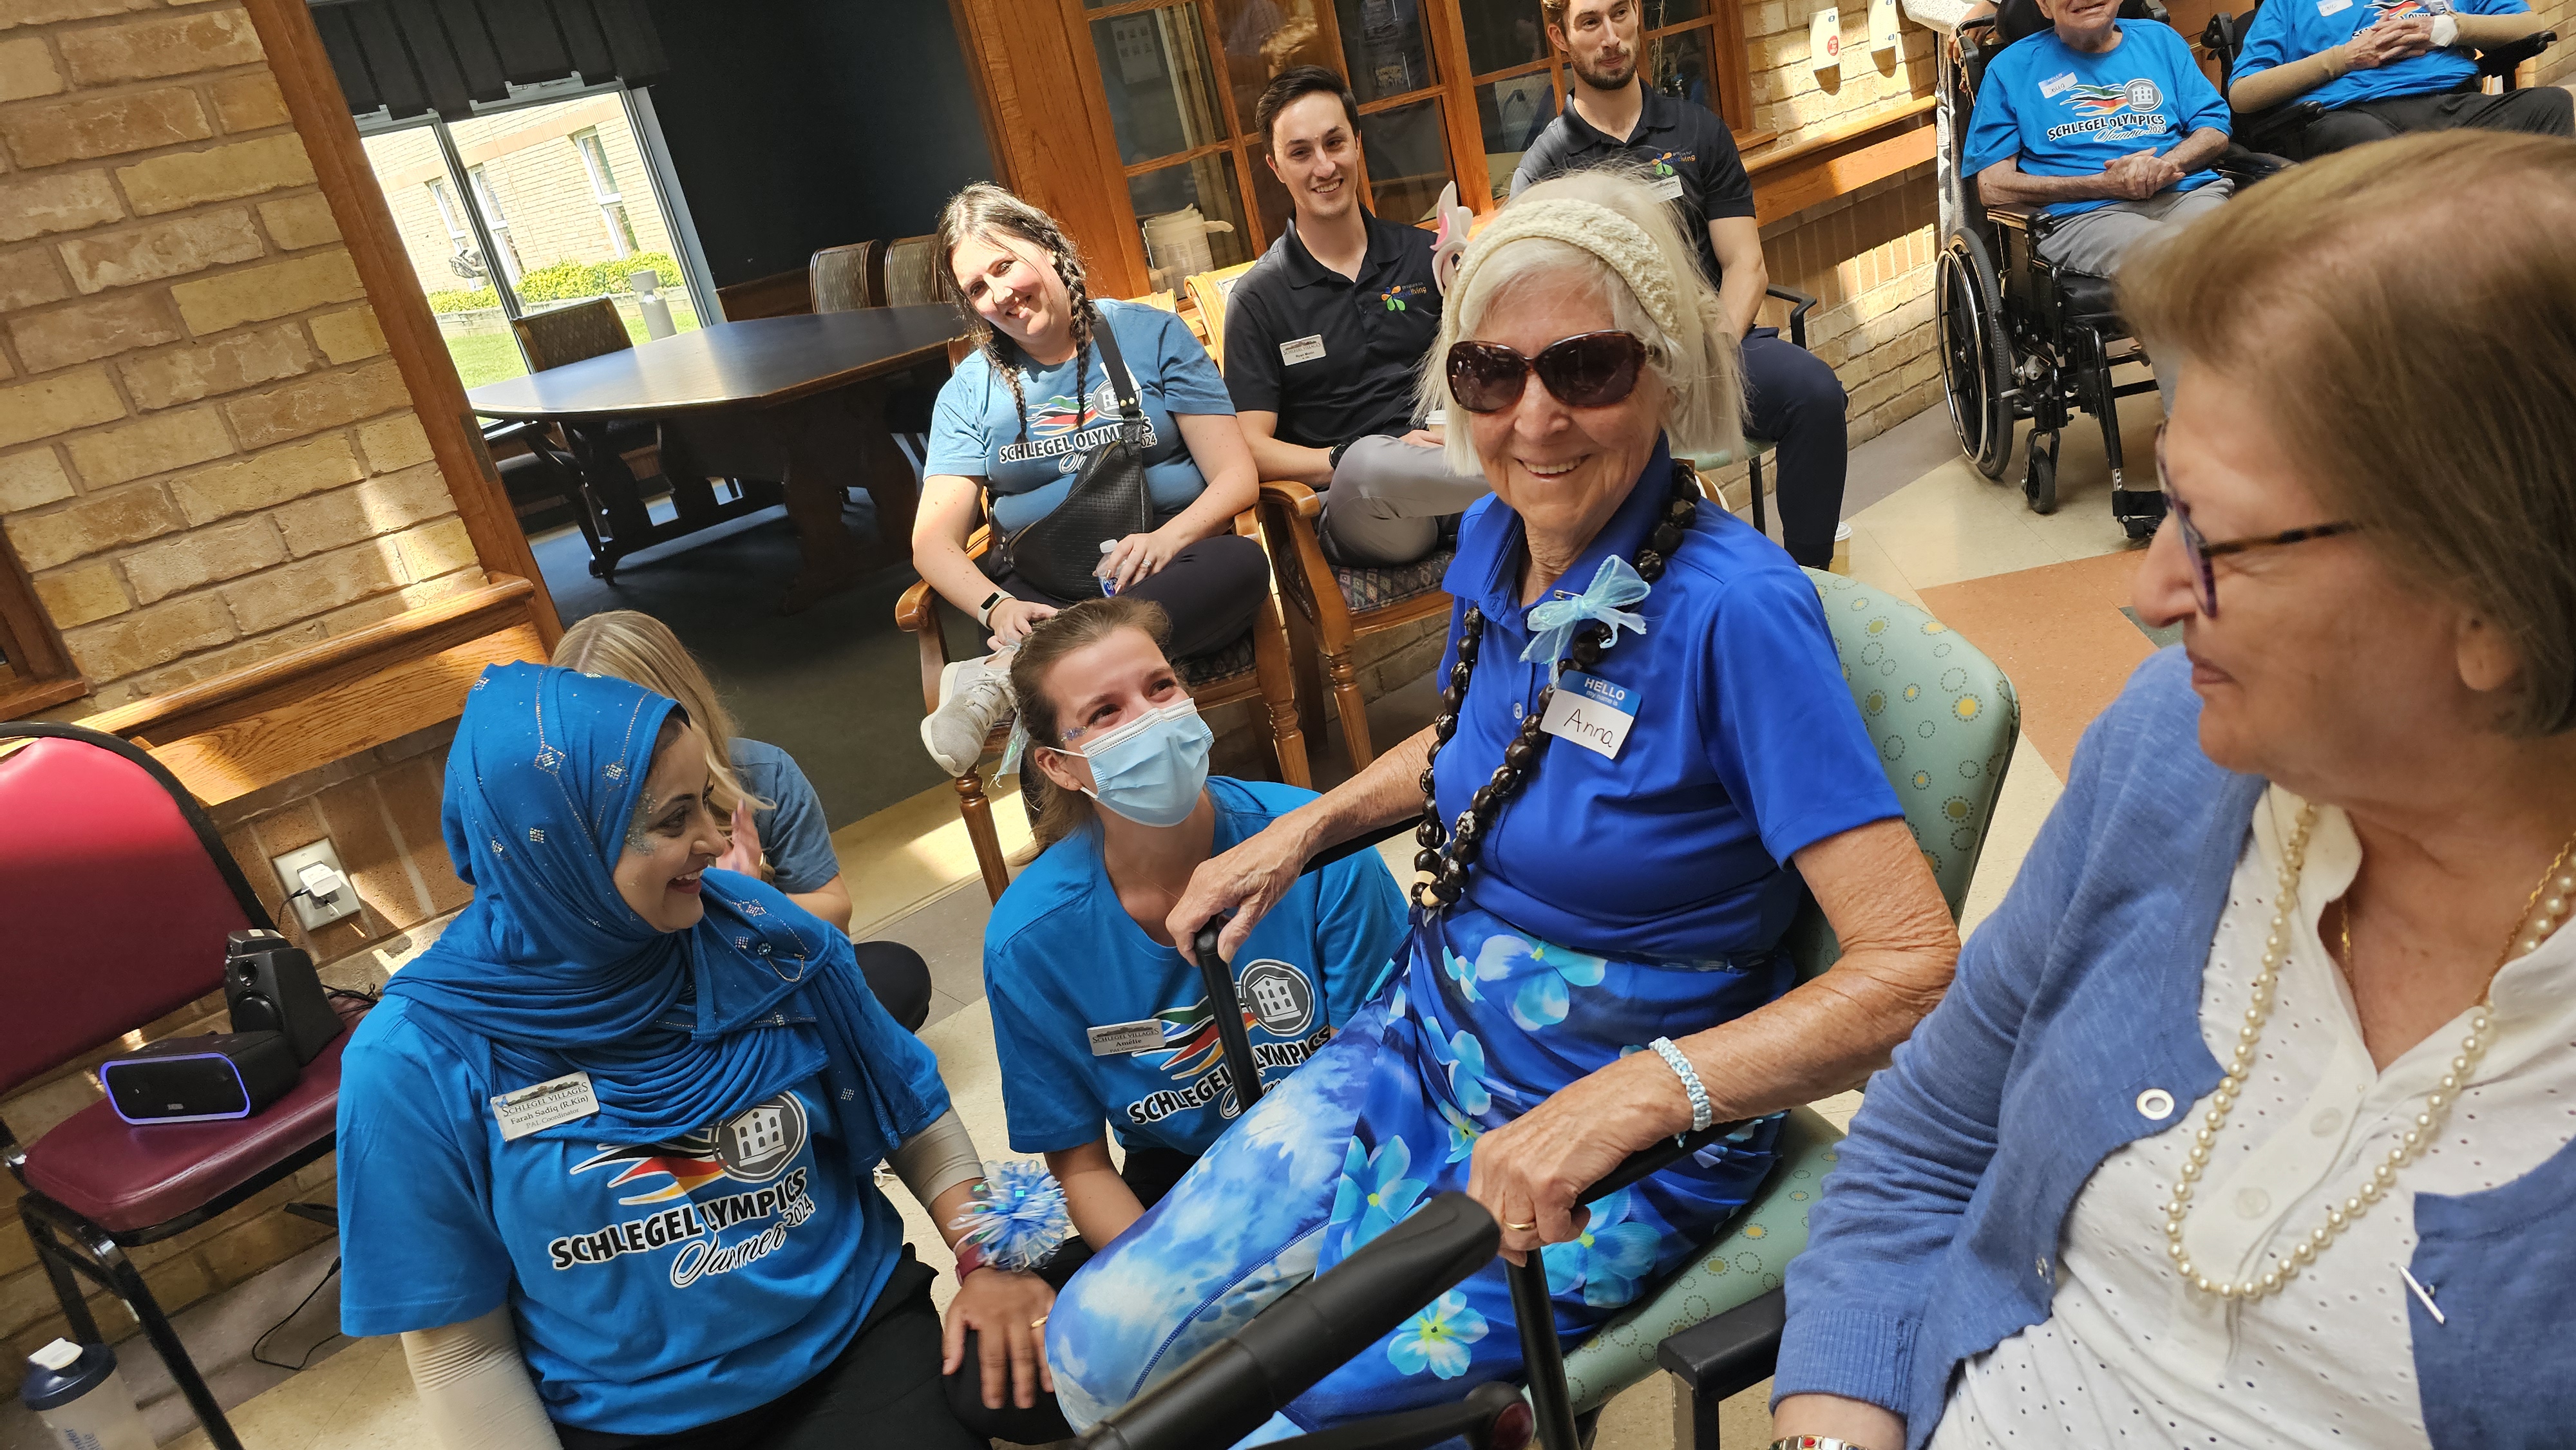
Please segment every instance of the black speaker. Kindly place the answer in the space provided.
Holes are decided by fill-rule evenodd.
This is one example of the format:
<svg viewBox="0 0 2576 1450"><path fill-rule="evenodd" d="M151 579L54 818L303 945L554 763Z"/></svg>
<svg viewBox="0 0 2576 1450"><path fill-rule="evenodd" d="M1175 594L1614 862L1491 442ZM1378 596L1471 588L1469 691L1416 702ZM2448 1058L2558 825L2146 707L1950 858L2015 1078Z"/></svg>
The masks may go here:
<svg viewBox="0 0 2576 1450"><path fill-rule="evenodd" d="M139 1124L239 1119L254 1114L284 1095L299 1080L300 1068L281 1033L272 1030L163 1039L100 1066L99 1077L114 1111L128 1123Z"/></svg>
<svg viewBox="0 0 2576 1450"><path fill-rule="evenodd" d="M298 1067L310 1061L343 1032L344 1024L331 1005L307 952L293 947L276 931L255 928L229 934L224 977L225 996L234 1033L280 1032Z"/></svg>

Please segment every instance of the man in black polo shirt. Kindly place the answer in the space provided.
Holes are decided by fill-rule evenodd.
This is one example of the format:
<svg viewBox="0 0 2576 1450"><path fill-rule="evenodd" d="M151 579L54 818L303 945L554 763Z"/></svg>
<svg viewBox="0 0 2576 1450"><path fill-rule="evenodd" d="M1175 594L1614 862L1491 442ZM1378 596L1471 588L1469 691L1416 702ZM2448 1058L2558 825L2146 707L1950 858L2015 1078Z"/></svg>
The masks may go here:
<svg viewBox="0 0 2576 1450"><path fill-rule="evenodd" d="M1269 164L1294 203L1293 223L1232 289L1223 327L1225 379L1262 478L1300 481L1323 492L1321 543L1338 563L1385 566L1418 560L1436 547L1443 518L1456 515L1489 490L1483 476L1455 476L1443 465L1438 432L1415 427L1416 370L1440 329L1441 299L1433 274L1431 233L1373 217L1359 202L1361 159L1354 100L1331 70L1304 65L1280 73L1260 96L1254 118L1269 140Z"/></svg>
<svg viewBox="0 0 2576 1450"><path fill-rule="evenodd" d="M1775 442L1778 504L1785 548L1800 564L1822 568L1830 563L1845 483L1847 444L1844 392L1832 369L1770 328L1752 326L1768 285L1751 186L1729 130L1709 109L1645 88L1637 71L1642 48L1639 0L1538 0L1549 39L1566 54L1572 78L1570 104L1526 152L1512 180L1513 194L1552 175L1623 159L1646 167L1648 181L1673 203L1718 295L1728 328L1741 337L1748 434Z"/></svg>

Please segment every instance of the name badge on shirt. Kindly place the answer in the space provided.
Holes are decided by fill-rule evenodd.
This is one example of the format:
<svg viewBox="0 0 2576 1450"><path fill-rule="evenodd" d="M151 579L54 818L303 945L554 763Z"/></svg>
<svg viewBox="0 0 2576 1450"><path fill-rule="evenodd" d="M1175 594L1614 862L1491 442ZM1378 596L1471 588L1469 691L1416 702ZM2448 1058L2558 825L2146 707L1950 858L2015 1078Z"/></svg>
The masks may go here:
<svg viewBox="0 0 2576 1450"><path fill-rule="evenodd" d="M1087 1027L1087 1034L1092 1054L1096 1057L1126 1055L1163 1048L1164 1042L1161 1023L1153 1018L1122 1023Z"/></svg>
<svg viewBox="0 0 2576 1450"><path fill-rule="evenodd" d="M1317 334L1280 343L1279 350L1283 364L1291 366L1322 359L1327 355L1324 340Z"/></svg>
<svg viewBox="0 0 2576 1450"><path fill-rule="evenodd" d="M2078 82L2074 73L2069 72L2041 81L2040 90L2043 97L2053 99L2070 89ZM2342 0L2348 4L2351 0Z"/></svg>
<svg viewBox="0 0 2576 1450"><path fill-rule="evenodd" d="M1543 715L1541 725L1543 732L1564 738L1606 758L1615 759L1633 725L1638 702L1635 691L1578 671L1568 670L1561 677Z"/></svg>
<svg viewBox="0 0 2576 1450"><path fill-rule="evenodd" d="M2353 0L2320 0L2318 11L2321 17L2334 15L2350 8Z"/></svg>
<svg viewBox="0 0 2576 1450"><path fill-rule="evenodd" d="M1668 201L1681 199L1684 194L1683 180L1677 173L1653 182L1651 189L1656 199Z"/></svg>
<svg viewBox="0 0 2576 1450"><path fill-rule="evenodd" d="M561 1077L489 1098L505 1141L513 1141L548 1128L594 1115L600 1109L587 1073L577 1071Z"/></svg>

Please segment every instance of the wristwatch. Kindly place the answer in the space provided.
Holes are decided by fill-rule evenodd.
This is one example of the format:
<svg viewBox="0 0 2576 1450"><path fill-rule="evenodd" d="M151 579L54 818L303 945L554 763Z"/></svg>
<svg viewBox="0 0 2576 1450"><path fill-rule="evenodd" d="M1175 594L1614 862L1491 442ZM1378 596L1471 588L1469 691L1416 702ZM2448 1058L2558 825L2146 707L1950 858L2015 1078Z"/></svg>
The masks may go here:
<svg viewBox="0 0 2576 1450"><path fill-rule="evenodd" d="M1336 472L1345 455L1358 439L1348 439L1334 445L1328 450L1329 466Z"/></svg>
<svg viewBox="0 0 2576 1450"><path fill-rule="evenodd" d="M979 626L989 627L990 613L997 604L1008 597L1006 591L996 589L982 601L978 608Z"/></svg>

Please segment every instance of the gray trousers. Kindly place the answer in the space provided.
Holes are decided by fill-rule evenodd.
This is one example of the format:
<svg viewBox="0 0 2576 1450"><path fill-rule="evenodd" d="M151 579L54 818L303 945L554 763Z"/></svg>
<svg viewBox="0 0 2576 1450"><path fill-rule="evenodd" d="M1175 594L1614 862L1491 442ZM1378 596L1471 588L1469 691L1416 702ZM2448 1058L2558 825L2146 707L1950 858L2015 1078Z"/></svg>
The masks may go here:
<svg viewBox="0 0 2576 1450"><path fill-rule="evenodd" d="M1458 514L1491 491L1483 474L1460 476L1449 471L1441 449L1385 436L1359 438L1347 449L1324 496L1319 535L1328 557L1340 565L1391 566L1412 562L1429 554L1438 541L1441 519Z"/></svg>
<svg viewBox="0 0 2576 1450"><path fill-rule="evenodd" d="M2234 190L2232 180L2222 177L2190 192L2168 191L2140 201L2118 201L2059 221L2037 247L2042 257L2054 266L2104 277L2115 276L2122 258L2137 244L2178 227L2222 204ZM2176 380L2173 367L2160 364L2154 370L2166 411L2171 411Z"/></svg>

